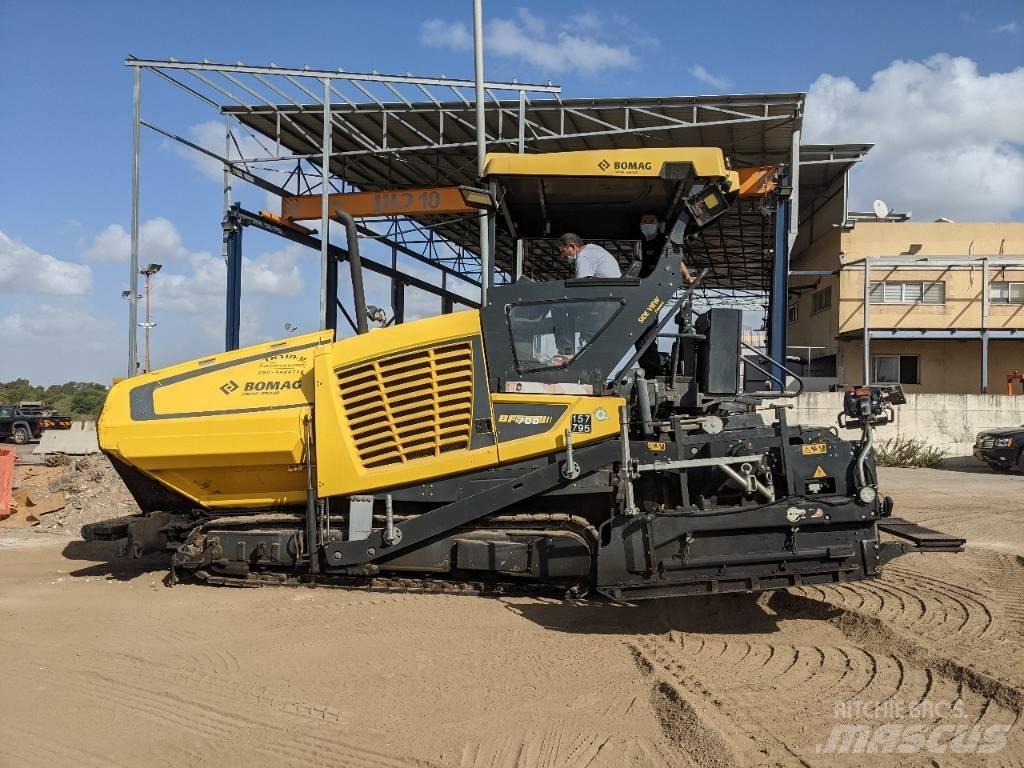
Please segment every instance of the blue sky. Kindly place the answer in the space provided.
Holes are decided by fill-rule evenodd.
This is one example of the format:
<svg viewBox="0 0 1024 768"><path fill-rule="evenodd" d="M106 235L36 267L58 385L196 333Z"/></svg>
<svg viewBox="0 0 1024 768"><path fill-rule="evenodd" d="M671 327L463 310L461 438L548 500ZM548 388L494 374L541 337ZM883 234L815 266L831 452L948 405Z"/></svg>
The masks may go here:
<svg viewBox="0 0 1024 768"><path fill-rule="evenodd" d="M1019 2L777 3L724 6L710 3L653 2L626 6L620 2L501 3L484 2L490 40L486 68L488 78L559 82L566 96L684 95L728 92L809 91L807 122L810 140L879 142L854 187L915 214L1020 220L1024 212L1024 6ZM126 55L331 68L472 77L472 54L465 44L471 18L470 1L387 4L306 2L292 7L278 3L106 2L0 2L0 86L4 192L0 215L0 330L7 352L0 357L0 381L23 375L39 382L109 378L123 373L126 314L120 291L127 286L127 266L115 256L129 222L131 73L122 63ZM143 131L142 211L153 253L165 260L154 345L157 366L215 351L222 340L223 310L218 300L221 186L156 135ZM280 336L286 321L308 330L316 326L317 254L286 249L280 241L247 231L246 250L254 274L266 279L262 292L247 296L243 342ZM217 115L146 81L142 112L179 127L198 126ZM986 185L997 205L977 211L961 190ZM264 193L238 185L235 194L250 208L266 207ZM204 289L198 302L183 297L198 285Z"/></svg>

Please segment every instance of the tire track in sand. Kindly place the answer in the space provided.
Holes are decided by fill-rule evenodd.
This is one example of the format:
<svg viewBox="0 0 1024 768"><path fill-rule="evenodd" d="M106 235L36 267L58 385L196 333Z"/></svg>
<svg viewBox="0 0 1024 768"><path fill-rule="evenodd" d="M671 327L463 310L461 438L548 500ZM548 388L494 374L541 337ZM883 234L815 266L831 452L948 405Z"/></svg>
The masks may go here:
<svg viewBox="0 0 1024 768"><path fill-rule="evenodd" d="M932 585L942 595L919 599L898 589L885 589L876 594L838 590L836 601L856 605L861 611L878 610L881 618L823 602L811 595L830 590L800 590L795 594L775 593L764 602L783 619L776 632L746 635L741 632L730 635L672 631L662 635L643 636L630 643L641 667L648 666L685 694L692 709L703 702L705 724L723 738L736 733L731 759L738 764L814 763L833 726L866 710L889 713L886 724L926 726L940 734L937 744L946 749L965 730L995 726L1010 727L1010 741L1019 747L1022 737L1018 724L1024 705L1024 691L974 670L915 641L945 627L967 637L983 637L994 630L971 591ZM946 608L935 623L924 618L932 600L943 600ZM820 636L799 619L809 619L831 627ZM918 632L896 633L888 628L901 615L905 626ZM947 754L946 761L961 762L960 756ZM868 726L878 726L879 720L867 718ZM918 578L916 584L932 584L928 579ZM841 632L842 641L835 637L834 628Z"/></svg>
<svg viewBox="0 0 1024 768"><path fill-rule="evenodd" d="M194 765L226 745L242 743L255 764L336 766L340 768L426 768L437 765L428 761L391 755L355 740L334 720L324 717L324 708L300 705L270 697L237 697L239 689L212 684L199 689L182 684L180 678L174 687L159 684L161 668L155 668L129 669L119 666L115 675L108 669L50 668L61 677L61 689L66 697L81 701L83 705L109 711L119 717L139 718L182 733L181 752L174 756L176 764ZM146 684L135 684L133 680L144 680Z"/></svg>
<svg viewBox="0 0 1024 768"><path fill-rule="evenodd" d="M792 590L792 594L804 596L821 604L833 606L841 611L877 620L914 638L916 643L932 648L951 659L964 659L964 665L990 676L1007 681L1013 687L1024 688L1024 566L1019 558L982 550L967 550L943 568L927 560L885 567L882 579L831 587L812 586ZM926 572L933 569L941 575Z"/></svg>

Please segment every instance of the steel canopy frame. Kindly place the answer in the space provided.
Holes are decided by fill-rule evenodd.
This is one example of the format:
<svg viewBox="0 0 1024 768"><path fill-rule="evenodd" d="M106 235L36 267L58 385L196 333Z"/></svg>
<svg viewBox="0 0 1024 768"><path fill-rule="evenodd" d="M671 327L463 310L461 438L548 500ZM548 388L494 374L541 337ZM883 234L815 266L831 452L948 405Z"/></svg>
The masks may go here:
<svg viewBox="0 0 1024 768"><path fill-rule="evenodd" d="M980 341L980 367L979 394L988 394L989 381L988 376L989 342L994 339L1014 339L1024 336L1024 332L1017 329L992 328L990 314L990 270L1024 269L1024 255L976 255L965 256L936 255L932 256L902 255L898 256L870 256L844 263L840 270L859 270L863 273L862 329L858 332L846 332L836 337L843 340L861 337L865 385L871 383L871 340L901 339L908 340L965 340L976 339ZM981 325L977 328L874 328L871 324L870 295L873 270L884 270L887 275L904 270L913 271L945 272L962 270L973 271L980 268L982 273L982 308Z"/></svg>
<svg viewBox="0 0 1024 768"><path fill-rule="evenodd" d="M222 164L225 169L225 213L231 205L230 180L237 177L276 195L321 194L324 200L333 192L366 191L424 185L476 184L476 131L472 80L219 63L128 58L125 62L136 74L134 129L144 126ZM490 151L536 152L650 146L721 146L737 167L766 165L795 166L804 97L801 93L686 97L562 99L559 85L512 82L485 82L484 138ZM690 255L695 267L710 269L702 299L707 303L762 306L779 280L771 274L788 259L776 257L779 223L776 195L747 199L705 231ZM360 233L392 249L393 295L401 296L398 254L431 268L440 279L443 296L453 279L475 287L483 283L476 217L391 217L361 221ZM205 146L141 117L139 81L144 71L216 110L225 122L225 150ZM490 283L508 282L516 272L515 249L501 217L491 216ZM552 259L540 261L533 272L538 279L556 279L564 266ZM326 274L329 243L321 236L321 276ZM133 220L139 212L137 175L132 198ZM797 224L796 214L789 217L787 252ZM790 206L799 211L799 184L794 184ZM319 230L327 231L330 217L325 205ZM130 343L130 374L134 373L135 347ZM133 164L139 160L138 141L133 142ZM442 310L449 309L454 299L443 297ZM133 232L133 254L137 248L137 233Z"/></svg>
<svg viewBox="0 0 1024 768"><path fill-rule="evenodd" d="M525 98L503 101L492 93L484 119L490 151L565 151L585 149L699 145L721 146L736 165L791 165L795 132L802 117L803 94L702 97L669 97L598 99ZM455 185L475 182L473 106L467 101L364 104L339 107L332 116L352 129L336 135L332 169L362 189L379 189L396 185ZM263 106L249 111L233 106L224 110L269 140L288 146L291 158L302 159L316 154L312 145L284 128L278 131L278 111L283 111L309 134L319 129L314 105ZM755 247L742 247L734 259L731 250L721 254L722 238L718 231L700 250L712 252L718 260L732 262L758 254L762 269L767 265L759 235ZM495 251L499 271L514 272L514 242L500 226ZM472 252L476 242L476 229L463 225L438 227L442 236ZM539 279L557 279L561 266L550 252ZM351 138L352 133L377 137L371 148ZM768 218L774 214L774 203L764 205ZM421 140L424 134L433 138L429 144ZM624 260L631 248L622 249ZM743 226L732 221L734 230Z"/></svg>
<svg viewBox="0 0 1024 768"><path fill-rule="evenodd" d="M274 183L253 171L280 172L280 161L320 159L319 189L323 200L320 231L321 275L320 315L322 328L327 325L337 298L327 296L331 270L328 236L330 220L327 199L339 180L330 171L335 128L346 129L331 117L336 104L356 105L344 91L357 91L376 105L384 104L380 97L410 103L410 93L436 101L435 89L453 93L465 103L463 91L474 86L474 81L455 79L309 69L169 60L129 58L124 63L133 68L133 166L129 353L128 376L137 373L137 346L136 342L140 134L142 125L223 163L225 170L225 223L231 203L230 176L235 176L277 194L289 194L285 187ZM304 158L282 155L280 141L274 149L255 132L243 128L262 153L255 157L246 157L228 119L224 156L141 118L141 75L145 71L151 72L223 114L230 104L249 112L257 105L273 107L282 100L293 105L313 99L321 117L319 142L286 113L277 112L278 130L282 123L317 150ZM231 228L226 225L224 254L229 266L226 339L229 347L238 343L239 311L241 284L237 271L241 261L241 237L234 237L229 247ZM515 92L522 100L527 93L558 94L561 87L552 85L486 82L488 93ZM392 296L400 295L396 281L406 282L397 267L397 253L412 254L407 245L375 232L371 236L392 248ZM442 284L443 310L451 309L454 295ZM348 134L368 148L377 149L368 137L348 130ZM438 264L431 264L441 272L443 284L449 275L463 276ZM298 167L290 171L287 179L303 175ZM253 168L255 162L270 164L274 167Z"/></svg>

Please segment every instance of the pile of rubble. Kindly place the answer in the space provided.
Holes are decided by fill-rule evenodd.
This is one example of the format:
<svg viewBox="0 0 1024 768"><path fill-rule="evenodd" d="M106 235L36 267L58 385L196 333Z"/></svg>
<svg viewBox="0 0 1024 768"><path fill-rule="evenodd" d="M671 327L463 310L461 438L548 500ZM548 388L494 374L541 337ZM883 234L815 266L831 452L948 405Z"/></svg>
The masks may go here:
<svg viewBox="0 0 1024 768"><path fill-rule="evenodd" d="M139 509L107 458L100 454L78 457L68 457L65 464L56 466L25 464L16 467L11 516L0 523L0 527L35 527L77 535L82 525L110 518L139 513Z"/></svg>

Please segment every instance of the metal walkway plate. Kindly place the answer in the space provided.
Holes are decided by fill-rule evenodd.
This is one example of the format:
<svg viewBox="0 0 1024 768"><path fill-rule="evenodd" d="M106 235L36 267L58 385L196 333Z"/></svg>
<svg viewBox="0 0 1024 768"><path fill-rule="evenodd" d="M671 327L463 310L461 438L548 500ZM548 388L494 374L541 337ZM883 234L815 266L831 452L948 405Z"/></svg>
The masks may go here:
<svg viewBox="0 0 1024 768"><path fill-rule="evenodd" d="M957 552L962 550L966 540L961 538L933 530L900 518L890 518L878 522L877 526L879 530L912 542L920 551L944 551Z"/></svg>

